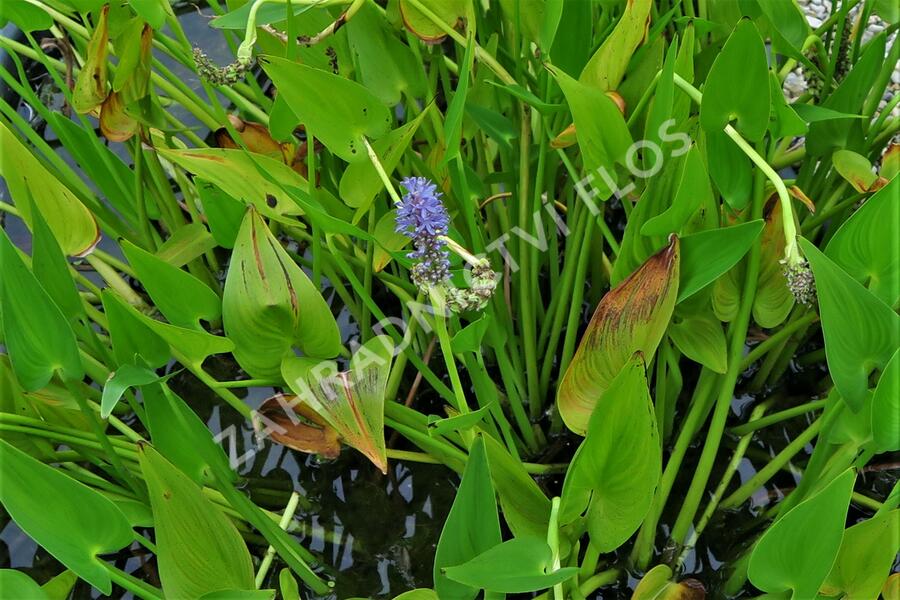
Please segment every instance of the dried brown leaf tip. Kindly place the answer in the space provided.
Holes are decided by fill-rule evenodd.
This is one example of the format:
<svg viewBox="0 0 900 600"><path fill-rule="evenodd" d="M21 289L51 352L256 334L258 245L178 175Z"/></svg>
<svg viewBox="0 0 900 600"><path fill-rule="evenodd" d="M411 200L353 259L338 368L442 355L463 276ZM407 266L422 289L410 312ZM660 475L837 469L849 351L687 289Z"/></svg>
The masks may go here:
<svg viewBox="0 0 900 600"><path fill-rule="evenodd" d="M257 424L262 431L277 443L302 452L319 455L333 460L340 454L341 446L338 433L307 405L302 402L294 395L277 394L263 402L257 412L258 418Z"/></svg>

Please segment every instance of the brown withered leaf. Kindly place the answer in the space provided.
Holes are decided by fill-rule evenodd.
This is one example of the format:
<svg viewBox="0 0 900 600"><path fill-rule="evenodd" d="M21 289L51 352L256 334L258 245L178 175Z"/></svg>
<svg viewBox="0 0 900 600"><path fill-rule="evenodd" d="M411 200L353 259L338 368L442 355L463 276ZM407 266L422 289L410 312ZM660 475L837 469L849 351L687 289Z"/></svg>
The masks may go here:
<svg viewBox="0 0 900 600"><path fill-rule="evenodd" d="M573 145L577 142L576 133L576 128L574 122L568 126L553 139L550 142L550 146L555 149L561 149L569 147Z"/></svg>
<svg viewBox="0 0 900 600"><path fill-rule="evenodd" d="M273 139L267 127L258 123L245 121L233 115L229 115L229 120L234 128L239 134L243 143L250 151L279 159L289 164L284 158L290 156L291 146L287 144L282 144ZM223 127L215 132L216 143L218 147L232 149L236 149L240 146L233 140L227 129Z"/></svg>
<svg viewBox="0 0 900 600"><path fill-rule="evenodd" d="M274 441L295 450L312 454L317 454L330 459L336 458L340 454L341 446L338 433L307 405L298 401L296 396L279 394L264 401L257 411L263 426Z"/></svg>
<svg viewBox="0 0 900 600"><path fill-rule="evenodd" d="M595 311L584 335L558 387L557 405L564 422L574 432L584 436L592 412L617 374L635 352L641 352L649 363L671 319L678 293L680 256L679 239L673 235L667 246L651 257L633 273L602 298Z"/></svg>
<svg viewBox="0 0 900 600"><path fill-rule="evenodd" d="M788 287L781 261L784 257L785 239L783 230L781 205L777 197L773 195L766 204L766 219L761 239L761 247L760 266L757 290L752 309L755 322L763 328L772 328L782 323L787 317L794 305L794 298Z"/></svg>
<svg viewBox="0 0 900 600"><path fill-rule="evenodd" d="M99 122L102 134L109 140L113 142L123 142L131 138L139 129L139 122L127 113L120 92L111 92L101 106Z"/></svg>

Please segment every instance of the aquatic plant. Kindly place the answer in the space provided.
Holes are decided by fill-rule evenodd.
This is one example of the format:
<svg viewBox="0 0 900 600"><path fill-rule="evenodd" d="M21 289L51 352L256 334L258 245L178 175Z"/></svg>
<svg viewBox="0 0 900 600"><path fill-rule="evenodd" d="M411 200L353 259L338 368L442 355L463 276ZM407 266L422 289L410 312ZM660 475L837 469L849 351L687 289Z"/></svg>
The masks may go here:
<svg viewBox="0 0 900 600"><path fill-rule="evenodd" d="M9 531L23 533L51 556L49 571L0 568L0 597L342 598L360 594L406 600L497 598L898 598L900 490L892 454L900 450L900 153L897 145L898 12L889 1L835 0L832 12L812 26L794 0L254 0L189 6L158 0L8 0L0 5L0 497ZM317 455L301 469L346 468L355 484L385 478L395 491L408 464L430 465L452 480L452 499L442 508L430 495L421 511L444 521L424 554L426 573L406 573L402 581L366 577L354 560L385 560L318 520L306 487L245 466L258 451ZM372 501L350 539L393 522Z"/></svg>

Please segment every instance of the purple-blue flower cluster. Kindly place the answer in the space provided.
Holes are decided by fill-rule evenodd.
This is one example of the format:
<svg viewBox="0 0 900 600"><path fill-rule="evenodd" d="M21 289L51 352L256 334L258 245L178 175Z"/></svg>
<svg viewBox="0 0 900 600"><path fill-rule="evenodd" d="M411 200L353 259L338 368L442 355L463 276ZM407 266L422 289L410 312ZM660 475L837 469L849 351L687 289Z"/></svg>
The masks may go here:
<svg viewBox="0 0 900 600"><path fill-rule="evenodd" d="M416 249L406 256L419 262L412 269L412 278L419 285L437 285L450 278L448 252L445 248L446 244L440 237L447 234L450 220L447 212L440 199L441 193L437 191L436 185L424 177L409 177L402 180L401 184L407 191L397 209L396 224L396 231L405 235L413 240Z"/></svg>

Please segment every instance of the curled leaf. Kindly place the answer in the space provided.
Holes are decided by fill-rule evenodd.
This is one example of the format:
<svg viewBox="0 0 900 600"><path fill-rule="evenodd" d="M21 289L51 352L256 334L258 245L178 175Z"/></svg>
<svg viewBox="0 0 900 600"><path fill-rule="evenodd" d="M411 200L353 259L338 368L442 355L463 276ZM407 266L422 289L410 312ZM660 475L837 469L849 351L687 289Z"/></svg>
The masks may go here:
<svg viewBox="0 0 900 600"><path fill-rule="evenodd" d="M326 458L336 458L340 453L341 446L337 432L305 403L299 401L298 396L278 394L264 401L257 413L269 437L278 443L302 452L321 455Z"/></svg>
<svg viewBox="0 0 900 600"><path fill-rule="evenodd" d="M86 61L78 75L73 92L72 106L79 113L84 114L92 111L102 104L107 97L108 92L107 87L108 44L109 40L108 31L108 19L109 5L103 7L100 13L99 21L96 25L86 52Z"/></svg>
<svg viewBox="0 0 900 600"><path fill-rule="evenodd" d="M678 237L672 236L668 245L647 260L644 264L601 299L575 354L558 387L557 406L564 421L571 431L584 435L590 416L614 378L635 352L641 352L648 362L653 355L671 318L678 292L680 256Z"/></svg>

